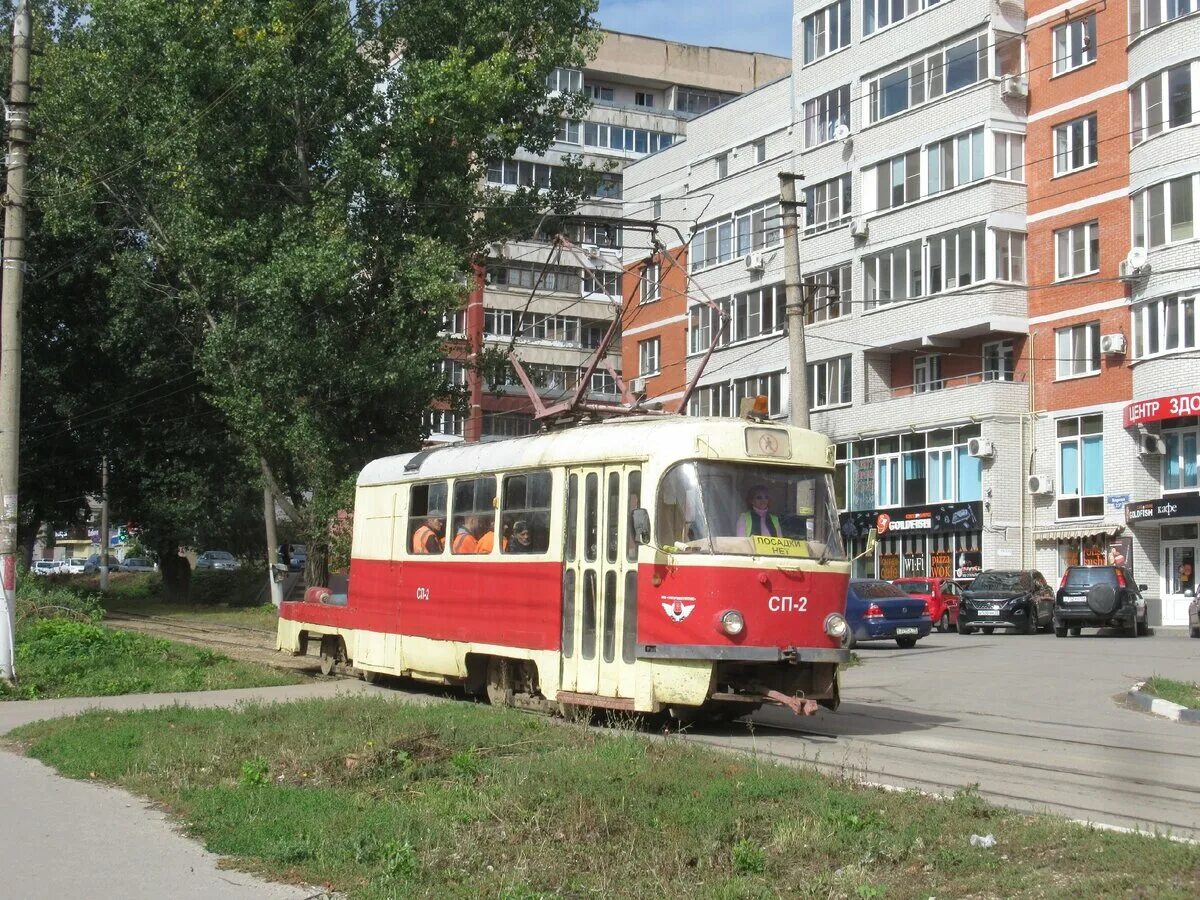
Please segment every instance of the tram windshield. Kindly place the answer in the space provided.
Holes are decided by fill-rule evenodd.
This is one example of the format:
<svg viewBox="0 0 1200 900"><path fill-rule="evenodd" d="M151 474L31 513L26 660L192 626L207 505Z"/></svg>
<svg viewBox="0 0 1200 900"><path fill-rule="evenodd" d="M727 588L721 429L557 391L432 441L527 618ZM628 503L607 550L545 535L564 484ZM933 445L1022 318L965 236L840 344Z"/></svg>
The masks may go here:
<svg viewBox="0 0 1200 900"><path fill-rule="evenodd" d="M796 557L843 561L846 557L839 529L831 474L823 471L760 464L696 461L677 464L666 473L659 486L656 521L657 543L683 552Z"/></svg>

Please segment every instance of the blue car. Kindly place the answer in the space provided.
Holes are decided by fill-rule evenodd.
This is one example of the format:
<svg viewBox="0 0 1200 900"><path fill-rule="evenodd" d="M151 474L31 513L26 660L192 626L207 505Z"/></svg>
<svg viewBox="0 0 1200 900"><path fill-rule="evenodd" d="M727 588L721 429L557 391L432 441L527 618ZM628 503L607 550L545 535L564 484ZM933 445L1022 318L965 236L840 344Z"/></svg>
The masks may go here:
<svg viewBox="0 0 1200 900"><path fill-rule="evenodd" d="M912 648L919 639L931 633L932 621L924 601L908 594L900 588L886 581L870 579L852 579L848 587L846 617L850 629L845 645L851 648L861 641L894 640L900 648Z"/></svg>

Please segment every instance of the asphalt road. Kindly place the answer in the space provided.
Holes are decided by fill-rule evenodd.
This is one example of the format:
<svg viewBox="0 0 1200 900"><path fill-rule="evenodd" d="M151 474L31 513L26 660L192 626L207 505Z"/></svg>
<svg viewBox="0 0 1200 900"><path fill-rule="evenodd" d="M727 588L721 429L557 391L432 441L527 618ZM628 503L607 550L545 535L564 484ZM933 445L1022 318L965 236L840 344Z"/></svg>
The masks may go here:
<svg viewBox="0 0 1200 900"><path fill-rule="evenodd" d="M865 665L844 671L841 709L804 719L773 708L754 715L752 730L743 724L695 733L697 740L789 761L802 761L861 780L940 793L975 784L986 799L1015 808L1048 811L1087 821L1200 839L1200 726L1177 723L1130 709L1115 701L1136 682L1153 675L1200 681L1200 640L1188 640L1181 631L1134 639L1088 633L1080 638L1057 639L1052 635L932 635L910 651L885 643L859 645Z"/></svg>

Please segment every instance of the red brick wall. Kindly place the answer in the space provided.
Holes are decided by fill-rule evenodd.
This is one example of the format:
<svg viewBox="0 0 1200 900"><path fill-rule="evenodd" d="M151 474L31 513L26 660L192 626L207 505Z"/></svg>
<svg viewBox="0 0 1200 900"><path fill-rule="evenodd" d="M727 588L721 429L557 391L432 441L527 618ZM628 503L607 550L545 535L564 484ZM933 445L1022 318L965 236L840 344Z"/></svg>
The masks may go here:
<svg viewBox="0 0 1200 900"><path fill-rule="evenodd" d="M658 258L662 269L662 281L659 300L641 304L640 281L645 260L626 267L622 294L624 298L622 350L623 377L627 380L639 376L639 343L658 337L660 341L660 375L648 377L647 392L650 398L683 391L686 381L687 321L666 321L686 314L688 281L686 275L688 252L685 246L668 251L670 259Z"/></svg>
<svg viewBox="0 0 1200 900"><path fill-rule="evenodd" d="M1023 335L992 334L964 341L956 347L940 349L927 349L896 353L891 356L890 380L894 397L912 394L913 364L917 357L936 354L941 356L941 375L947 389L980 382L983 368L982 348L984 344L1002 340L1012 340L1014 356L1014 380L1026 381L1028 373L1028 361L1026 351L1027 338Z"/></svg>

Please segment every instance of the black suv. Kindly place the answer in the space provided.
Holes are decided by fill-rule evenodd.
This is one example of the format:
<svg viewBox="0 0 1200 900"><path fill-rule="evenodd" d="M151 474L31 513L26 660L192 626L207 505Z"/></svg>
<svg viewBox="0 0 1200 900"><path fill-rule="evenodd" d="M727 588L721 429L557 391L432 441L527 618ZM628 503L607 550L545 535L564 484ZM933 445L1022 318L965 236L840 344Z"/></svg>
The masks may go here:
<svg viewBox="0 0 1200 900"><path fill-rule="evenodd" d="M1056 595L1054 611L1054 629L1056 637L1065 637L1069 631L1074 636L1079 636L1082 627L1113 627L1121 629L1128 637L1148 634L1147 608L1141 593L1147 586L1136 584L1129 569L1116 566L1071 566L1066 571Z"/></svg>
<svg viewBox="0 0 1200 900"><path fill-rule="evenodd" d="M959 634L970 634L979 628L986 634L991 634L995 628L1007 628L1031 634L1052 624L1054 595L1041 573L1035 570L988 570L979 574L964 592L960 601L957 626Z"/></svg>

